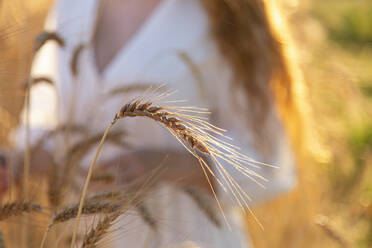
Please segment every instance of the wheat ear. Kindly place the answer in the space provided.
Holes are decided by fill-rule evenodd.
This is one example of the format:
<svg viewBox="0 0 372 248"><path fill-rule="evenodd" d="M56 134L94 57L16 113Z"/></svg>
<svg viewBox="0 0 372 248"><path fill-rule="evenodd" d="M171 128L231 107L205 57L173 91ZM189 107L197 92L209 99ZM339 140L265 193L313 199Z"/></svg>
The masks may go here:
<svg viewBox="0 0 372 248"><path fill-rule="evenodd" d="M91 230L87 233L85 237L82 245L81 248L92 248L96 247L97 243L101 240L108 231L108 230L113 224L116 219L121 215L122 215L123 211L117 211L114 213L110 214L106 216L100 221L98 223L95 227L91 228Z"/></svg>
<svg viewBox="0 0 372 248"><path fill-rule="evenodd" d="M116 178L112 173L106 172L102 172L96 171L95 173L94 171L91 180L93 182L94 182L106 184L110 184L114 182Z"/></svg>
<svg viewBox="0 0 372 248"><path fill-rule="evenodd" d="M258 162L247 156L238 152L239 148L215 137L211 134L216 134L228 138L222 134L225 130L216 127L209 123L203 117L186 114L189 113L204 114L209 113L205 109L190 107L162 107L153 105L154 100L158 100L170 95L170 92L165 92L148 101L141 99L134 100L124 105L116 115L105 131L88 172L81 198L79 212L76 219L71 246L73 248L74 246L82 208L93 169L101 149L109 131L117 121L126 117L144 117L149 118L165 126L171 133L184 147L189 152L197 159L201 167L215 199L227 225L229 225L212 183L209 178L208 173L213 176L218 184L220 184L225 192L226 188L218 178L210 167L197 152L205 154L209 156L215 164L217 171L240 206L243 208L247 207L257 222L262 228L262 226L249 207L247 200L251 199L220 163L217 159L222 159L241 173L260 185L264 186L253 177L266 181L267 180L255 172L243 166L248 165L255 167L259 167L259 165L270 165Z"/></svg>
<svg viewBox="0 0 372 248"><path fill-rule="evenodd" d="M28 202L11 202L13 203L8 203L2 206L0 206L0 221L8 218L12 216L17 216L22 214L23 213L39 212L42 210L41 206L34 203Z"/></svg>
<svg viewBox="0 0 372 248"><path fill-rule="evenodd" d="M91 248L96 247L97 243L102 239L117 218L124 213L126 209L123 207L117 211L113 213L108 215L97 224L96 227L92 227L90 231L86 235L84 239L83 243L81 247L84 248ZM87 202L94 199L99 200L103 199L110 200L120 200L127 199L126 195L121 192L105 192L100 194L99 194L88 199L87 198ZM139 206L137 202L139 196L142 194L146 187L146 185L150 183L149 178L134 195L134 196L129 198L128 205ZM148 221L153 222L153 228L156 228L156 223L152 217L149 213L146 208L142 208L142 216L144 219L144 213L146 212Z"/></svg>
<svg viewBox="0 0 372 248"><path fill-rule="evenodd" d="M48 234L54 225L68 221L76 217L78 213L80 205L76 204L69 207L64 208L53 216L45 232L44 233L40 248L43 248ZM87 215L91 215L103 213L105 214L109 214L113 213L117 211L122 207L122 203L102 202L86 202L82 209L81 213Z"/></svg>
<svg viewBox="0 0 372 248"><path fill-rule="evenodd" d="M82 214L87 215L97 214L102 213L112 213L116 211L121 207L121 203L105 202L86 202L83 207L82 212ZM65 208L58 213L53 216L52 222L52 226L58 223L66 222L67 221L76 217L78 212L79 206L78 204Z"/></svg>

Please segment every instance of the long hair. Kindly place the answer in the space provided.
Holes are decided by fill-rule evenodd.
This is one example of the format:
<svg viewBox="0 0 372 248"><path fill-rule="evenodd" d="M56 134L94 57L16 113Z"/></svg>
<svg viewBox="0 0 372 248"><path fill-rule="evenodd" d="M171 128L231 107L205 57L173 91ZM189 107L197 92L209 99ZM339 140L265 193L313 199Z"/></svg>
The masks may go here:
<svg viewBox="0 0 372 248"><path fill-rule="evenodd" d="M234 83L244 89L250 108L250 123L256 135L257 145L268 147L272 145L265 135L268 131L265 127L272 107L277 109L285 128L291 139L293 145L303 144L303 128L304 124L301 114L307 111L304 102L304 86L301 79L301 75L291 59L291 46L287 31L280 21L277 9L273 1L257 0L200 0L209 16L212 32L220 51L231 67L234 74Z"/></svg>

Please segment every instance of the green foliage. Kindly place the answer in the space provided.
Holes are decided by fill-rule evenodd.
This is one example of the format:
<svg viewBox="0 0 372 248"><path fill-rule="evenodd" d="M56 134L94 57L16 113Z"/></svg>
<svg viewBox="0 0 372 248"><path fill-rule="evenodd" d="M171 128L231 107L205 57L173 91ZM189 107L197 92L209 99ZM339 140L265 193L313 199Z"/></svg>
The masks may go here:
<svg viewBox="0 0 372 248"><path fill-rule="evenodd" d="M355 157L359 157L363 155L366 151L372 149L372 123L366 123L356 128L350 130L349 136L349 140L350 148L353 153Z"/></svg>
<svg viewBox="0 0 372 248"><path fill-rule="evenodd" d="M343 45L362 46L368 46L372 47L372 27L371 29L372 21L372 7L364 8L353 7L346 10L339 16L340 20L339 24L333 27L329 27L329 34L331 39Z"/></svg>
<svg viewBox="0 0 372 248"><path fill-rule="evenodd" d="M330 40L331 40L347 48L361 48L368 47L372 48L372 6L370 1L347 1L343 0L335 1L332 0L328 1L323 1L315 4L314 15L323 23L327 30Z"/></svg>

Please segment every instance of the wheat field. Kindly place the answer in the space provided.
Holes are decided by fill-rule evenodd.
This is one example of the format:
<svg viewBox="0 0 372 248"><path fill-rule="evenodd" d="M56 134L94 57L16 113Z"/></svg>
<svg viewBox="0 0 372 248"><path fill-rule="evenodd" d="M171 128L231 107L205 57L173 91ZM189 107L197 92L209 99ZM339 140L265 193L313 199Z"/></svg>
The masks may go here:
<svg viewBox="0 0 372 248"><path fill-rule="evenodd" d="M256 247L372 247L372 171L371 167L372 155L371 75L372 33L362 24L371 20L372 10L367 0L351 4L346 1L303 1L287 0L282 3L283 12L287 19L297 47L299 62L309 88L311 104L314 110L314 128L321 138L321 148L314 147L315 154L299 154L298 185L295 190L271 202L254 208L255 216L264 227L264 231L249 213L246 218L247 227ZM76 166L84 154L103 140L123 147L125 134L111 131L109 127L106 133L87 134L85 140L69 151L67 157L71 158L61 179L56 180L58 164L45 172L48 178L40 184L31 172L27 189L15 186L1 201L0 212L0 247L48 247L68 247L76 241L83 247L95 247L99 242L102 246L109 245L112 225L120 218L124 218L129 209L134 208L139 216L152 228L156 229L156 218L149 213L148 206L143 204L143 197L150 188L159 171L152 172L138 185L135 194L120 188L112 188L113 175L94 169L94 160L89 175L81 175L79 180L86 183L87 196L80 197L80 191L68 198L62 188L74 187L74 181L67 179L77 172ZM0 4L0 47L1 51L0 72L0 143L3 150L8 148L7 133L17 125L19 113L25 100L29 68L35 48L35 38L40 34L47 9L51 5L51 0L23 1L2 0ZM195 125L218 134L220 130L203 122L194 116L185 115L174 115L175 109L156 105L149 101L138 100L123 106L114 119L114 123L125 117L139 117L149 118L164 125L174 137L184 144L200 163L202 168L208 171L208 165L199 154L220 156L218 146L200 133L191 131ZM216 226L221 224L215 217L220 211L216 202L206 203L200 193L191 187L185 189ZM84 232L76 232L79 216L85 220L94 218L94 223ZM69 125L55 129L54 133L72 132L82 133L82 127ZM36 152L43 141L31 148L30 153ZM136 85L134 90L147 90L146 86ZM117 89L115 94L132 89ZM97 189L96 193L89 192L90 187ZM250 159L239 155L244 162ZM337 14L329 14L329 7ZM244 197L237 200L244 204ZM79 49L75 53L78 58ZM65 229L75 229L69 232Z"/></svg>

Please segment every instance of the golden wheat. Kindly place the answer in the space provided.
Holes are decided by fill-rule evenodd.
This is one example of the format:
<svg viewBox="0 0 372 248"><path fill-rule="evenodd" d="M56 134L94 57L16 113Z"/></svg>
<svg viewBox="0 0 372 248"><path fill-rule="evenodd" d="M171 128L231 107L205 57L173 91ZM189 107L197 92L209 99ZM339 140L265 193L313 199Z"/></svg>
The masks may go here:
<svg viewBox="0 0 372 248"><path fill-rule="evenodd" d="M91 179L92 182L104 183L105 184L110 184L114 182L116 178L112 173L101 171L96 171L98 172L94 172Z"/></svg>
<svg viewBox="0 0 372 248"><path fill-rule="evenodd" d="M88 232L84 238L83 243L81 247L84 248L92 248L96 247L97 243L104 237L104 235L108 233L108 229L112 226L114 222L119 216L123 214L123 211L117 211L113 213L106 216L100 221L98 223L94 228L93 226L89 232Z"/></svg>
<svg viewBox="0 0 372 248"><path fill-rule="evenodd" d="M24 213L39 212L42 210L41 206L37 204L30 202L11 202L13 203L8 203L4 205L0 206L0 221L8 218L14 216L18 216Z"/></svg>
<svg viewBox="0 0 372 248"><path fill-rule="evenodd" d="M144 117L149 118L165 126L171 133L184 147L189 152L197 159L201 167L219 208L224 218L227 225L229 225L213 185L208 176L208 172L212 175L225 192L229 190L242 209L248 209L260 226L262 226L251 210L248 204L250 198L231 175L228 172L218 159L222 160L232 167L258 184L263 187L263 184L258 181L258 179L265 181L267 180L246 166L258 167L261 165L272 166L270 165L258 162L247 156L239 152L237 147L216 137L218 135L227 138L229 138L223 135L224 130L211 124L203 117L197 114L206 114L210 113L206 109L193 107L157 106L152 103L170 95L170 92L165 92L146 101L142 98L135 99L123 106L106 129L88 171L88 174L86 178L74 227L71 247L74 247L79 223L88 187L93 171L97 159L110 130L118 120L128 117ZM222 181L216 175L210 166L205 161L199 153L205 154L211 158Z"/></svg>
<svg viewBox="0 0 372 248"><path fill-rule="evenodd" d="M82 214L87 215L99 214L104 213L112 213L118 210L118 209L123 205L119 203L105 202L87 202L83 208L82 213ZM54 215L52 219L52 225L59 223L65 222L76 217L78 212L78 209L79 205L75 204L62 210Z"/></svg>

